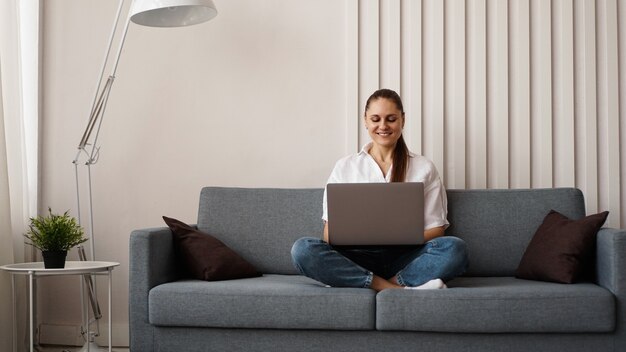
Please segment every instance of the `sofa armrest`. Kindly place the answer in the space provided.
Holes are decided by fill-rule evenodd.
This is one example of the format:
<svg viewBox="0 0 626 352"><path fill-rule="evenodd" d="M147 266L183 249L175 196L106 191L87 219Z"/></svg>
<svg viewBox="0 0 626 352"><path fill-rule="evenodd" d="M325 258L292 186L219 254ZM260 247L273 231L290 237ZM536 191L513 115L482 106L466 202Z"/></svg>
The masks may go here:
<svg viewBox="0 0 626 352"><path fill-rule="evenodd" d="M598 232L597 239L597 252L596 267L598 284L603 287L609 290L615 295L617 316L616 319L616 331L614 345L616 351L626 349L626 230L621 229L603 228Z"/></svg>
<svg viewBox="0 0 626 352"><path fill-rule="evenodd" d="M153 328L149 322L148 301L149 291L154 287L160 284L176 280L179 276L175 259L175 254L173 246L172 234L169 228L153 228L133 231L130 236L129 293L130 346L132 351L153 351Z"/></svg>
<svg viewBox="0 0 626 352"><path fill-rule="evenodd" d="M598 232L597 239L597 272L598 284L614 293L623 297L626 295L626 264L626 230L607 228L603 228Z"/></svg>

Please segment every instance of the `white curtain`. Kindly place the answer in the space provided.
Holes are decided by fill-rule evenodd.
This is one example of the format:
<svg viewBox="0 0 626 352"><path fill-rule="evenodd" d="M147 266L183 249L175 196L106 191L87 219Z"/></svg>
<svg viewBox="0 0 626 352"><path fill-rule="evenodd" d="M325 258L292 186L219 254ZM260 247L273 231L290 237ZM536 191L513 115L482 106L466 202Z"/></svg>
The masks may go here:
<svg viewBox="0 0 626 352"><path fill-rule="evenodd" d="M39 0L1 0L0 5L0 242L0 265L30 261L32 252L30 248L25 248L23 235L27 227L28 219L37 214L38 182L39 69ZM10 275L3 271L0 275L0 351L11 351L13 332L12 288ZM17 304L18 350L25 350L25 339L26 295L23 278L16 278Z"/></svg>
<svg viewBox="0 0 626 352"><path fill-rule="evenodd" d="M6 151L4 133L3 103L2 84L0 84L0 241L5 245L0 245L0 264L8 264L14 261L11 231L10 220L9 199ZM12 325L12 309L11 305L12 301L11 297L12 287L10 280L9 274L2 272L0 277L0 350L7 351L11 351L12 346L11 342L13 330ZM2 64L0 59L0 82L2 82ZM5 23L1 19L0 23Z"/></svg>

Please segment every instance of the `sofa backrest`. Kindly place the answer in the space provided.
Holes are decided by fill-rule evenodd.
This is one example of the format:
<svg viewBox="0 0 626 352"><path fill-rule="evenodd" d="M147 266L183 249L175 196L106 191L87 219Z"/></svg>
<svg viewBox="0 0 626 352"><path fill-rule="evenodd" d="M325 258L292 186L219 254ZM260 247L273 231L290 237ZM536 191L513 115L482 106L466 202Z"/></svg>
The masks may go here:
<svg viewBox="0 0 626 352"><path fill-rule="evenodd" d="M513 276L526 248L540 224L551 209L555 210L570 218L577 219L585 217L585 206L582 191L571 188L558 188L556 189L485 190L448 190L448 219L451 225L446 231L446 235L452 235L463 239L467 243L470 265L466 276Z"/></svg>
<svg viewBox="0 0 626 352"><path fill-rule="evenodd" d="M198 223L198 229L216 237L247 260L263 273L284 274L297 274L298 272L293 265L290 252L293 243L298 239L306 236L321 237L323 232L322 211L323 189L280 189L222 188L208 187L201 190Z"/></svg>
<svg viewBox="0 0 626 352"><path fill-rule="evenodd" d="M218 238L264 273L287 274L298 274L291 261L290 249L297 238L306 236L321 237L323 229L322 210L323 189L269 189L208 187L201 189L198 228ZM448 218L451 224L445 234L463 238L468 246L470 266L466 276L513 276L528 243L551 208L571 218L579 219L585 215L584 199L580 190L569 188L556 189L508 190L448 190Z"/></svg>

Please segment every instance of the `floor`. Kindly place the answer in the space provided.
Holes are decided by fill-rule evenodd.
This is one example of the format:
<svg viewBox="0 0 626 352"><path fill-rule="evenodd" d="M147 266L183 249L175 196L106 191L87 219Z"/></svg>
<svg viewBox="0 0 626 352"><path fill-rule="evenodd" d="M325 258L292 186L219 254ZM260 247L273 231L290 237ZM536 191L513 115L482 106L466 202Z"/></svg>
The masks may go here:
<svg viewBox="0 0 626 352"><path fill-rule="evenodd" d="M86 348L73 346L66 346L48 345L46 346L39 346L38 351L43 352L80 352L87 351ZM129 347L113 347L112 350L114 352L129 352ZM105 347L101 347L98 349L90 349L90 352L104 352L109 350Z"/></svg>

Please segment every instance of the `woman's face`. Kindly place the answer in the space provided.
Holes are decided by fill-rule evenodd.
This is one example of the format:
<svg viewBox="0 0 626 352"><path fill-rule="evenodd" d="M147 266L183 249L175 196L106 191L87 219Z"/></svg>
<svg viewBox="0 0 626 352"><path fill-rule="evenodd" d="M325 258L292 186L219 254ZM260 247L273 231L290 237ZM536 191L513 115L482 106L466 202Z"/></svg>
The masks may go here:
<svg viewBox="0 0 626 352"><path fill-rule="evenodd" d="M372 140L376 145L387 148L394 147L401 135L405 120L402 111L399 110L393 101L384 98L380 98L371 102L368 109L365 114L365 125Z"/></svg>

